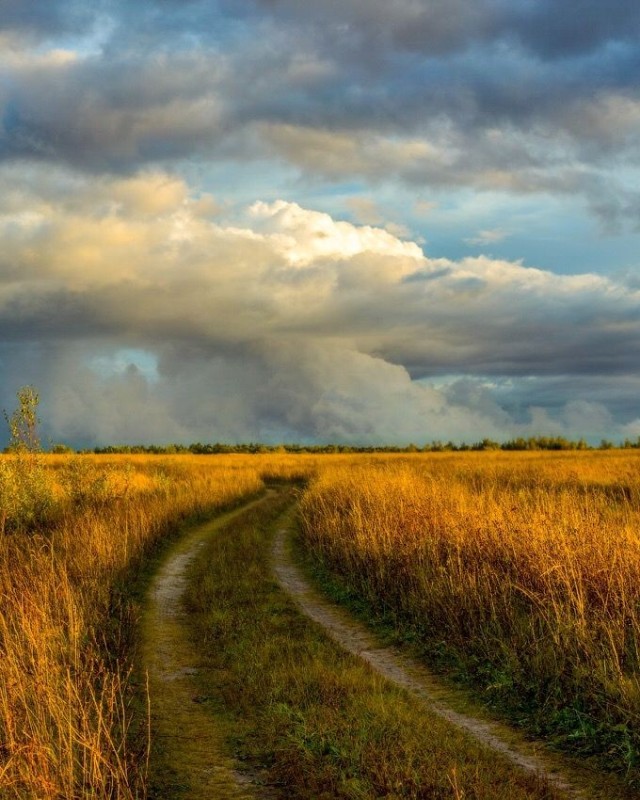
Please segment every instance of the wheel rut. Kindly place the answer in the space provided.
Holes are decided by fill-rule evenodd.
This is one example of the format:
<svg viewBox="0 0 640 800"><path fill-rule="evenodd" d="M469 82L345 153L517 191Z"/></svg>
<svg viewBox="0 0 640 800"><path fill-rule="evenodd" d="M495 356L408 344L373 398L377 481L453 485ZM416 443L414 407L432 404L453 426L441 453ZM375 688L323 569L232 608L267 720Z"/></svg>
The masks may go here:
<svg viewBox="0 0 640 800"><path fill-rule="evenodd" d="M201 658L189 635L189 617L183 606L183 595L186 588L188 567L209 538L235 517L262 502L261 498L193 529L176 544L154 577L149 591L142 625L141 660L147 671L151 713L151 731L154 756L162 762L162 776L156 781L162 788L153 793L156 779L152 768L151 796L164 800L169 797L183 797L195 800L267 800L273 796L267 788L258 786L254 776L237 770L234 762L224 752L221 733L201 704L196 679L201 667Z"/></svg>
<svg viewBox="0 0 640 800"><path fill-rule="evenodd" d="M310 583L292 556L289 532L282 528L276 535L272 552L274 572L281 587L295 600L302 612L321 626L331 638L347 651L367 662L374 670L428 704L434 713L465 732L485 746L492 749L526 772L534 774L572 800L586 800L604 795L589 790L568 777L534 746L527 742L513 744L514 733L502 725L482 720L455 710L441 699L449 692L425 666L394 646L382 645L371 631L345 611L322 596ZM616 795L606 794L610 799Z"/></svg>
<svg viewBox="0 0 640 800"><path fill-rule="evenodd" d="M158 785L163 787L156 793L152 782L149 799L187 798L197 800L268 800L282 796L275 789L261 784L258 776L237 769L237 764L225 752L222 730L214 722L198 694L198 674L204 668L201 656L190 635L189 615L183 607L183 596L187 586L189 567L209 538L249 508L259 507L263 497L191 530L173 547L154 577L148 593L141 629L140 658L147 671L151 709L151 729L154 753L162 764ZM571 776L539 747L523 741L505 726L462 713L447 703L451 693L426 667L396 647L382 644L370 630L344 610L326 599L311 585L291 554L290 529L280 528L275 537L272 552L274 574L282 589L292 597L302 612L322 627L326 633L344 649L368 663L370 667L426 704L434 713L523 770L540 777L570 800L622 800L630 795L611 790L608 782L599 784L592 790L589 778L571 769Z"/></svg>

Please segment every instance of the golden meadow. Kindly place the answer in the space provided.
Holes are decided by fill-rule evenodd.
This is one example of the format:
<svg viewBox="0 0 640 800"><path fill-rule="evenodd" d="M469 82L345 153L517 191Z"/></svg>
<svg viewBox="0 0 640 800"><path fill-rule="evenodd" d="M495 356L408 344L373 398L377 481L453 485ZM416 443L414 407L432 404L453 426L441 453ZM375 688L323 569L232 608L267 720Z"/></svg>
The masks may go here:
<svg viewBox="0 0 640 800"><path fill-rule="evenodd" d="M339 576L344 587L402 633L433 664L479 687L485 700L560 745L583 754L600 756L606 766L626 771L630 781L637 782L640 764L640 462L637 452L609 451L598 453L444 455L327 469L314 481L301 503L305 542L320 563Z"/></svg>
<svg viewBox="0 0 640 800"><path fill-rule="evenodd" d="M0 796L44 798L130 798L144 794L145 752L129 749L127 736L133 716L130 682L132 607L117 585L131 577L158 542L176 529L181 521L215 512L263 489L257 466L242 459L155 458L70 456L64 457L22 455L3 458L1 466L5 533L0 540Z"/></svg>
<svg viewBox="0 0 640 800"><path fill-rule="evenodd" d="M186 520L200 518L262 492L265 480L303 478L309 481L301 502L302 538L317 561L387 621L392 621L431 662L480 686L487 700L577 750L601 753L631 777L638 772L640 589L640 452L629 450L558 453L449 453L402 455L57 456L22 454L0 458L0 797L131 798L144 796L146 756L144 709L135 704L131 672L137 607L129 590L161 543Z"/></svg>

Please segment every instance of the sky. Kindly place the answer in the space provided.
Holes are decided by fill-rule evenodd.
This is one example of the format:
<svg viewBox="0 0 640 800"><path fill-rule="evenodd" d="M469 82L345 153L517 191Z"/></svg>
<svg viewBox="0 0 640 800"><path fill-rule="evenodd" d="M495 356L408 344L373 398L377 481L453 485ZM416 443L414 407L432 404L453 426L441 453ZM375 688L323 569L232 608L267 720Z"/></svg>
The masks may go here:
<svg viewBox="0 0 640 800"><path fill-rule="evenodd" d="M84 448L111 443L223 442L399 444L541 435L635 440L640 434L640 8L636 0L347 0L20 0L0 0L0 405L11 412L18 388L31 383L40 393L43 438Z"/></svg>

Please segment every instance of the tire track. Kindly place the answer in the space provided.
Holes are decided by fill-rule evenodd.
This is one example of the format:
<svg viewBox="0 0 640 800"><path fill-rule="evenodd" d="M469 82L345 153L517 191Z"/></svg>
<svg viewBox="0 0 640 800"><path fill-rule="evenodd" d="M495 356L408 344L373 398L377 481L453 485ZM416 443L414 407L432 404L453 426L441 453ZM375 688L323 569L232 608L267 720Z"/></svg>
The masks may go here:
<svg viewBox="0 0 640 800"><path fill-rule="evenodd" d="M198 800L265 800L273 797L268 789L257 786L252 775L236 770L234 762L223 752L222 736L211 716L202 706L194 678L200 670L200 656L189 637L189 619L182 602L187 583L187 570L199 550L209 538L235 517L260 504L263 497L191 530L173 548L152 581L142 624L141 659L148 672L149 692L151 704L151 730L155 753L160 755L162 763L161 792L157 797L178 796Z"/></svg>
<svg viewBox="0 0 640 800"><path fill-rule="evenodd" d="M293 598L304 613L318 624L344 649L366 661L374 670L427 703L433 712L458 728L463 730L482 744L492 749L526 772L534 774L573 800L586 800L594 795L580 787L528 746L522 749L506 741L499 733L499 726L456 711L441 701L443 691L435 677L420 662L411 658L395 646L381 646L374 636L363 624L349 616L347 612L323 598L308 581L291 555L287 529L280 529L277 534L272 551L274 572L281 587Z"/></svg>

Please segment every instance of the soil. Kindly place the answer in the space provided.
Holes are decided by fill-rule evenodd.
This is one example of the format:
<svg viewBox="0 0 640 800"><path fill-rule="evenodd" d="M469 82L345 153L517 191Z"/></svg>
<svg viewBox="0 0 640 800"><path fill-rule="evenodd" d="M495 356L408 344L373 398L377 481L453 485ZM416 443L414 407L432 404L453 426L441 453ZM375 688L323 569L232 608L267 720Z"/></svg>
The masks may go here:
<svg viewBox="0 0 640 800"><path fill-rule="evenodd" d="M273 546L273 567L279 584L293 598L304 613L322 627L330 637L346 650L367 662L374 670L428 704L432 711L520 768L541 778L572 800L584 800L588 798L626 796L626 791L621 794L612 793L608 780L604 781L606 786L592 789L590 777L574 777L572 766L570 778L557 764L558 758L544 752L542 746L536 746L502 724L478 718L455 709L442 700L452 695L452 688L445 685L421 663L395 646L383 644L364 624L355 619L344 609L330 602L313 587L292 555L288 531L283 529L278 532Z"/></svg>
<svg viewBox="0 0 640 800"><path fill-rule="evenodd" d="M257 500L192 530L174 546L154 578L148 596L142 627L141 657L148 674L152 736L156 753L163 765L158 779L159 793L151 792L150 798L183 797L195 800L269 800L275 797L274 790L261 784L258 776L237 768L237 764L224 751L221 728L207 711L198 693L197 678L199 671L205 668L189 633L189 618L182 601L187 582L188 567L207 540L237 515L261 501ZM572 800L613 800L630 796L617 783L598 777L528 741L523 736L504 725L460 710L466 701L455 700L455 692L420 663L397 647L382 643L365 625L352 617L346 610L327 600L313 587L292 555L289 530L281 529L275 538L273 550L273 568L279 584L295 600L301 611L321 626L328 635L347 651L367 662L370 667L427 704L433 712L522 769L539 777Z"/></svg>
<svg viewBox="0 0 640 800"><path fill-rule="evenodd" d="M203 667L198 652L189 635L189 618L182 601L187 582L188 567L207 540L234 517L261 501L256 501L190 531L171 551L152 582L142 627L142 660L148 672L152 738L155 743L155 754L162 764L159 775L152 775L158 790L151 797L187 797L192 800L267 800L273 796L266 787L259 786L254 775L236 769L236 764L224 753L220 728L203 706L195 678Z"/></svg>

